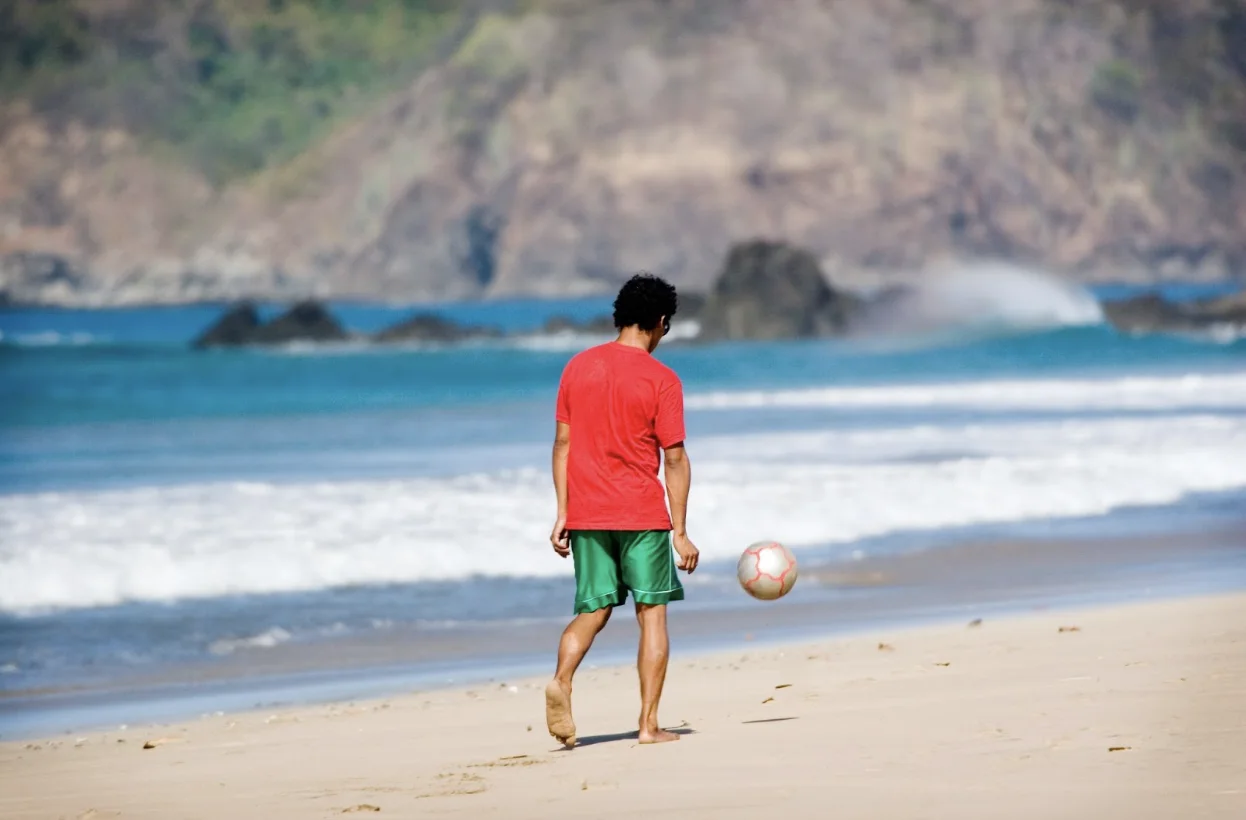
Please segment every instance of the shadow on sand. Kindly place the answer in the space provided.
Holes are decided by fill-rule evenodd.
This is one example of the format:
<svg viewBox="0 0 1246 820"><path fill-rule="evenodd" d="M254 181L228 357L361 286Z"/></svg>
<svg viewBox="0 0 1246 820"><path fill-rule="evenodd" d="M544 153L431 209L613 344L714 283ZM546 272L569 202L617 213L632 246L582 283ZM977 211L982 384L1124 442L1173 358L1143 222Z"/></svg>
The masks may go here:
<svg viewBox="0 0 1246 820"><path fill-rule="evenodd" d="M638 739L638 731L633 730L629 732L595 735L578 738L574 749L606 743ZM667 729L676 735L688 735L695 734L695 730L686 726ZM574 751L571 749L561 749L558 751Z"/></svg>

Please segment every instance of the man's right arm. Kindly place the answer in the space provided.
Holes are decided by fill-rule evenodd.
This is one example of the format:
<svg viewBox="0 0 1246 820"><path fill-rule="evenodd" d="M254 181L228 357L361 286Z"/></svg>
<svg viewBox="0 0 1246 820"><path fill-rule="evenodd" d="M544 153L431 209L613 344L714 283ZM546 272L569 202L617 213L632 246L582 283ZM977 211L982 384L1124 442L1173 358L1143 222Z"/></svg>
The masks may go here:
<svg viewBox="0 0 1246 820"><path fill-rule="evenodd" d="M686 450L682 442L664 450L664 471L672 523L672 543L680 558L679 567L690 573L695 570L699 559L699 551L687 536L686 523L687 504L691 480L691 464Z"/></svg>
<svg viewBox="0 0 1246 820"><path fill-rule="evenodd" d="M552 471L557 503L557 517L558 521L565 523L568 510L567 469L570 444L570 429L569 424L559 421L556 425L556 431L552 454Z"/></svg>
<svg viewBox="0 0 1246 820"><path fill-rule="evenodd" d="M552 451L552 473L557 505L557 518L550 537L551 544L558 555L565 558L570 555L569 534L566 528L568 505L567 469L570 444L570 404L567 374L565 370L557 394L555 415L556 419L555 438Z"/></svg>

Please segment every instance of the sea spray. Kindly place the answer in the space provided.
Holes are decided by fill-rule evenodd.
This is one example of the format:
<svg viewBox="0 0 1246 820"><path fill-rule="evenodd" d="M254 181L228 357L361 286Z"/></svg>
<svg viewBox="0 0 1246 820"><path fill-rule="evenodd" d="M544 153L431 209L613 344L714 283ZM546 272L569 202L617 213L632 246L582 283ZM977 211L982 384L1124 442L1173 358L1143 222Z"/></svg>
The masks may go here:
<svg viewBox="0 0 1246 820"><path fill-rule="evenodd" d="M1094 325L1104 321L1100 304L1091 292L1077 284L1041 271L1005 264L981 264L932 270L876 295L852 323L852 332L858 336L906 336L932 334L978 334L998 332L1030 332L1054 328Z"/></svg>

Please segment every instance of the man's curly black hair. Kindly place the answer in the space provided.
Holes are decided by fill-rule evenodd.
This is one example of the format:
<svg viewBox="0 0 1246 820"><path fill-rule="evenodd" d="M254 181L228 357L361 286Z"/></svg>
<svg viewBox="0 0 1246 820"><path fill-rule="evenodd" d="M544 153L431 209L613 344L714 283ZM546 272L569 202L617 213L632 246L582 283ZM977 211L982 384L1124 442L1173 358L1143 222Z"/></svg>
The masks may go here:
<svg viewBox="0 0 1246 820"><path fill-rule="evenodd" d="M646 273L640 273L631 277L621 288L614 302L613 322L616 328L621 329L635 325L645 331L653 331L664 316L669 320L677 312L678 300L676 288L659 277Z"/></svg>

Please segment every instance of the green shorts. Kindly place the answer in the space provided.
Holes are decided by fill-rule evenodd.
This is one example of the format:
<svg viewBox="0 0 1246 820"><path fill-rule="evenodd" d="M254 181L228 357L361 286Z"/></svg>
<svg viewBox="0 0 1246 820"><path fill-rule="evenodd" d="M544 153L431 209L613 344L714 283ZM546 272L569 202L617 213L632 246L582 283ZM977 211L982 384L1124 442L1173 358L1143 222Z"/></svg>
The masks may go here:
<svg viewBox="0 0 1246 820"><path fill-rule="evenodd" d="M633 531L594 530L569 532L576 579L575 614L581 614L623 604L630 590L637 604L661 604L684 599L684 590L678 578L669 532L663 530Z"/></svg>

